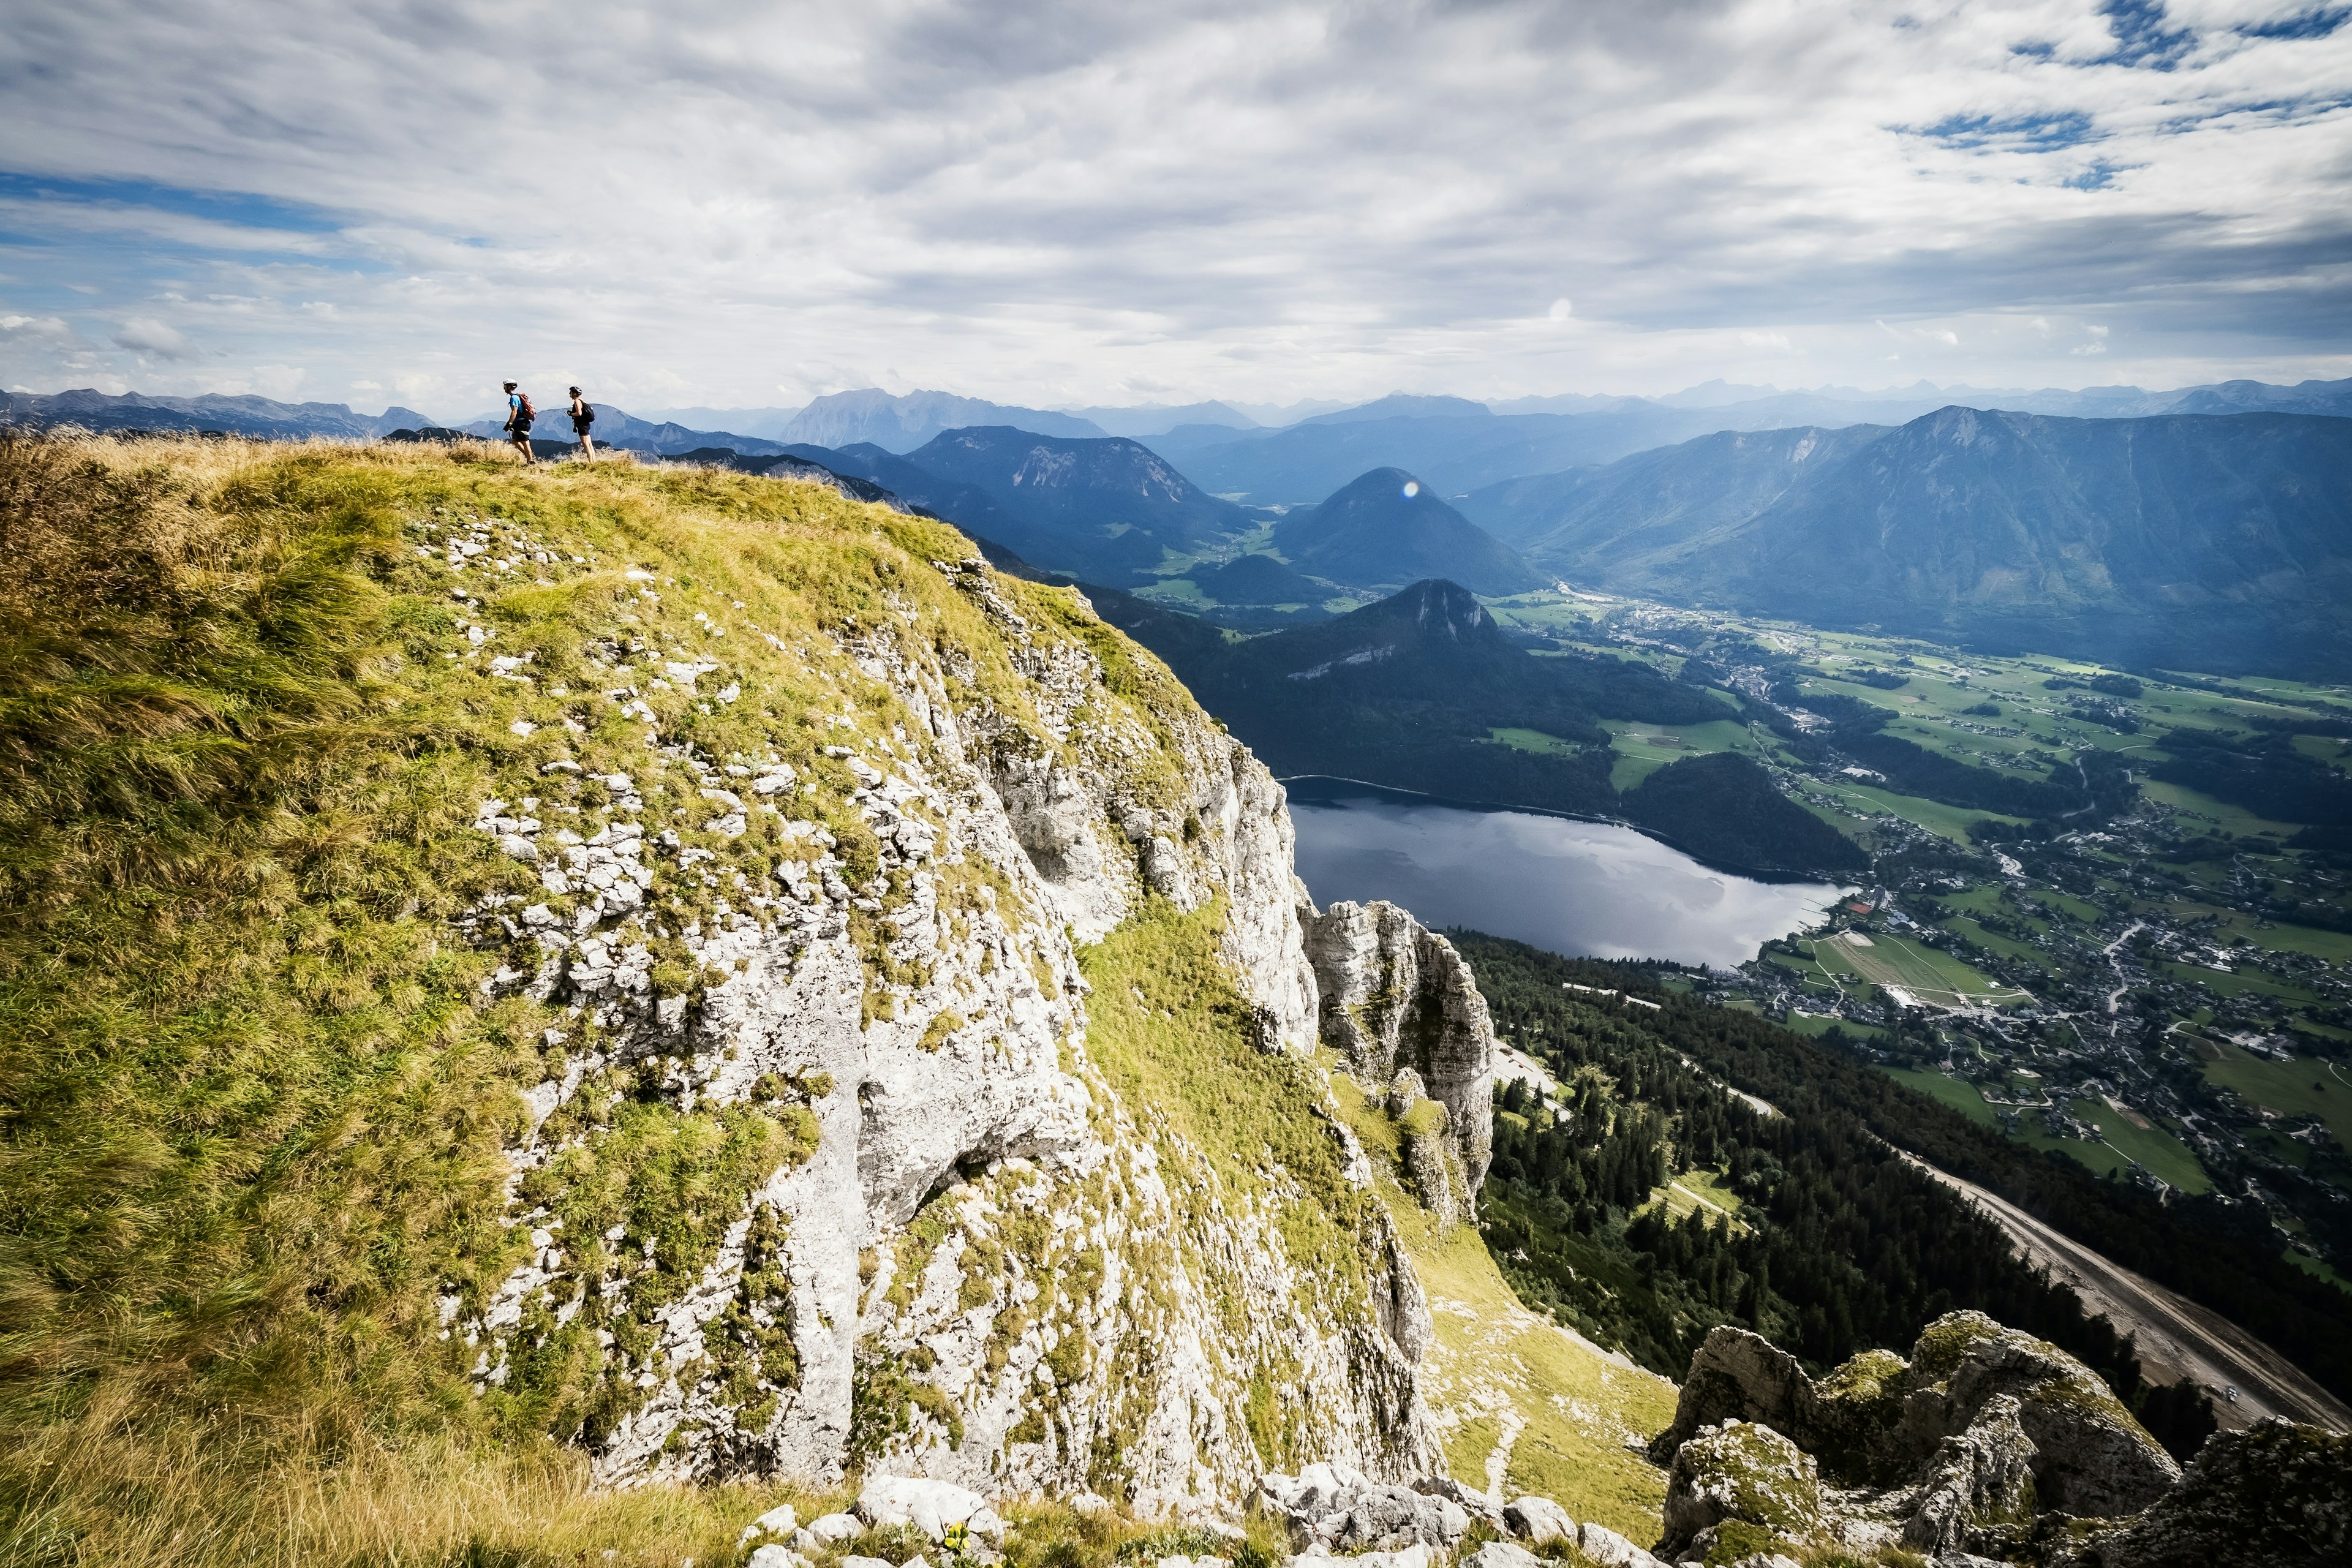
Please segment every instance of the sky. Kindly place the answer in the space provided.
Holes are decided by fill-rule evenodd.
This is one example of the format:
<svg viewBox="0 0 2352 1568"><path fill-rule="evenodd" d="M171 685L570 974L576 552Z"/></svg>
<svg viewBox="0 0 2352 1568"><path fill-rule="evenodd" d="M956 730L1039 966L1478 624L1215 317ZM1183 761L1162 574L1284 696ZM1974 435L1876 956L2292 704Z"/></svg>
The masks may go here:
<svg viewBox="0 0 2352 1568"><path fill-rule="evenodd" d="M1401 4L1214 0L840 3L338 0L333 4L0 0L0 387L240 393L457 416L492 407L508 375L555 391L575 380L618 406L788 407L835 390L935 388L1032 406L1367 398L1395 391L1498 398L1565 393L1660 394L1712 378L1780 385L2175 386L2241 376L2279 381L2352 376L2352 0L1978 0L1963 5L1719 0Z"/></svg>

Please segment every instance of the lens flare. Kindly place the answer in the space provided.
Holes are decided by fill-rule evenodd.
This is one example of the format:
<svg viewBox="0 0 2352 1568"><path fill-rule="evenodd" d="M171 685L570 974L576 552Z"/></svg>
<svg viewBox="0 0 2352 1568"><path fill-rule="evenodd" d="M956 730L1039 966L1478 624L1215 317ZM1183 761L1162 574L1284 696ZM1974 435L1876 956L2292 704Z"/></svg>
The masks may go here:
<svg viewBox="0 0 2352 1568"><path fill-rule="evenodd" d="M1416 480L1408 480L1402 488L1402 495L1407 498L1416 497L1421 488Z"/></svg>

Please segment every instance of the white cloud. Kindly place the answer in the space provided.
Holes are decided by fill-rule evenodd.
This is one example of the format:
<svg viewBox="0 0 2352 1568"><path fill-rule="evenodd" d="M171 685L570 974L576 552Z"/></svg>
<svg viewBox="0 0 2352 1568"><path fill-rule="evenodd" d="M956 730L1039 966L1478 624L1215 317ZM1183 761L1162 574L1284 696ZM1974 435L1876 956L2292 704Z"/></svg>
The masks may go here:
<svg viewBox="0 0 2352 1568"><path fill-rule="evenodd" d="M151 318L133 318L123 322L112 337L115 345L137 353L147 354L171 361L192 359L197 354L194 347L184 335L169 325Z"/></svg>
<svg viewBox="0 0 2352 1568"><path fill-rule="evenodd" d="M226 355L305 365L330 385L364 378L456 409L489 405L505 366L536 366L651 403L767 403L879 380L1032 401L1087 402L1138 387L1263 401L1421 387L1488 394L1666 386L1756 364L1785 378L1864 374L1883 353L1870 321L1978 377L2027 376L2064 356L2025 323L2095 311L2126 325L2143 363L2210 374L2274 364L2342 374L2352 337L2352 28L2297 40L2239 30L2295 7L2173 0L2171 22L2201 29L2164 71L2114 59L2119 23L2093 0L1859 1L1834 13L1757 0L1664 6L1361 6L1331 0L1177 0L1150 7L892 0L859 6L677 1L664 9L514 0L485 12L415 0L277 10L263 27L239 0L27 8L0 40L13 104L11 166L54 188L0 200L7 227L43 239L7 257L53 288L98 282L110 320L176 290L173 322Z"/></svg>

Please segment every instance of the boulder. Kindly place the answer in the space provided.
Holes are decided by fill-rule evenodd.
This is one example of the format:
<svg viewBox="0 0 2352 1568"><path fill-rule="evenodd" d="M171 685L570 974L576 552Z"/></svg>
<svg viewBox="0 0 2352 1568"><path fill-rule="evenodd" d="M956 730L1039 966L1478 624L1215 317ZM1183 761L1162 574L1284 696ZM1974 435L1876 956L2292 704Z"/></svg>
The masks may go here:
<svg viewBox="0 0 2352 1568"><path fill-rule="evenodd" d="M1670 1467L1678 1448L1704 1427L1732 1421L1761 1423L1802 1444L1809 1437L1814 1398L1812 1383L1795 1358L1752 1331L1720 1325L1712 1331L1695 1354L1679 1394L1674 1422L1650 1445L1651 1462Z"/></svg>
<svg viewBox="0 0 2352 1568"><path fill-rule="evenodd" d="M1574 1542L1585 1557L1605 1568L1653 1568L1657 1560L1648 1552L1635 1545L1626 1538L1599 1524L1588 1522L1580 1525Z"/></svg>
<svg viewBox="0 0 2352 1568"><path fill-rule="evenodd" d="M837 1512L821 1516L810 1521L805 1530L823 1546L835 1546L857 1538L865 1533L866 1525L853 1514Z"/></svg>
<svg viewBox="0 0 2352 1568"><path fill-rule="evenodd" d="M1395 1552L1418 1544L1439 1549L1449 1547L1469 1531L1472 1513L1447 1497L1423 1489L1373 1482L1349 1467L1316 1464L1294 1477L1271 1473L1261 1479L1259 1490L1267 1511L1285 1521L1295 1544L1307 1550L1317 1543L1330 1551L1343 1553Z"/></svg>
<svg viewBox="0 0 2352 1568"><path fill-rule="evenodd" d="M867 1478L856 1504L856 1513L869 1527L898 1523L913 1524L935 1542L942 1541L950 1525L970 1523L976 1516L985 1513L992 1521L996 1519L980 1494L952 1483L915 1478L876 1476ZM1001 1534L1002 1523L997 1521L995 1529Z"/></svg>
<svg viewBox="0 0 2352 1568"><path fill-rule="evenodd" d="M1519 1539L1537 1544L1554 1540L1573 1542L1577 1537L1577 1524L1558 1503L1547 1498L1522 1496L1507 1504L1503 1511L1506 1526Z"/></svg>
<svg viewBox="0 0 2352 1568"><path fill-rule="evenodd" d="M762 1545L754 1550L746 1561L746 1568L812 1568L810 1561L784 1545L771 1543Z"/></svg>
<svg viewBox="0 0 2352 1568"><path fill-rule="evenodd" d="M2033 1470L2037 1505L2084 1517L2121 1517L2147 1508L2180 1481L2180 1468L2094 1373L2059 1348L1973 1311L1948 1314L1925 1330L1912 1355L1900 1435L1903 1447L1927 1458L1946 1435L1969 1429L1996 1396L2013 1396L2017 1423L2035 1449Z"/></svg>
<svg viewBox="0 0 2352 1568"><path fill-rule="evenodd" d="M1485 1543L1462 1558L1458 1568L1537 1568L1539 1561L1533 1553L1512 1542L1496 1541Z"/></svg>
<svg viewBox="0 0 2352 1568"><path fill-rule="evenodd" d="M1769 1538L1757 1544L1801 1543L1824 1534L1827 1512L1815 1461L1785 1436L1763 1425L1735 1420L1703 1429L1681 1446L1675 1456L1664 1508L1664 1533L1657 1551L1661 1555L1676 1556L1705 1531L1744 1537L1761 1531ZM1728 1524L1752 1528L1734 1532L1722 1529Z"/></svg>
<svg viewBox="0 0 2352 1568"><path fill-rule="evenodd" d="M1507 1530L1502 1504L1488 1493L1467 1486L1449 1477L1426 1477L1412 1483L1414 1489L1427 1495L1444 1499L1460 1508L1474 1521L1484 1522L1498 1531Z"/></svg>
<svg viewBox="0 0 2352 1568"><path fill-rule="evenodd" d="M855 1554L845 1554L837 1560L836 1568L895 1568L885 1560Z"/></svg>
<svg viewBox="0 0 2352 1568"><path fill-rule="evenodd" d="M760 1516L745 1528L740 1540L747 1542L762 1535L790 1537L798 1532L799 1523L795 1510L789 1504L779 1506Z"/></svg>

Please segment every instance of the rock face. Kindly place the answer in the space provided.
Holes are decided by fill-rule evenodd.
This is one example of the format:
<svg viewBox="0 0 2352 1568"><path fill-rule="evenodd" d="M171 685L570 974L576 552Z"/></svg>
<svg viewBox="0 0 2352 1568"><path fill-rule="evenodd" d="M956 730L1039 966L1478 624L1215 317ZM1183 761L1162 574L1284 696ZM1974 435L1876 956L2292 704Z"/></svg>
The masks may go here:
<svg viewBox="0 0 2352 1568"><path fill-rule="evenodd" d="M1789 1355L1748 1331L1718 1327L1696 1354L1671 1426L1651 1446L1652 1458L1672 1463L1664 1546L1678 1551L1697 1544L1706 1530L1759 1529L1782 1546L1822 1542L1946 1554L2006 1547L2026 1539L2039 1513L2108 1518L2135 1513L2166 1497L2180 1478L2179 1468L2095 1374L2056 1348L1970 1311L1948 1314L1924 1330L1908 1360L1886 1351L1865 1352L1816 1382ZM1834 1491L1795 1474L1816 1465Z"/></svg>
<svg viewBox="0 0 2352 1568"><path fill-rule="evenodd" d="M1321 1038L1340 1053L1353 1077L1376 1091L1386 1089L1403 1069L1414 1073L1420 1090L1443 1108L1465 1194L1476 1194L1492 1157L1494 1034L1488 1012L1466 964L1444 937L1423 929L1405 910L1381 900L1363 905L1342 901L1319 913L1304 902L1298 914L1319 995Z"/></svg>
<svg viewBox="0 0 2352 1568"><path fill-rule="evenodd" d="M1717 1544L1726 1523L1752 1525L1780 1542L1803 1542L1822 1533L1826 1514L1816 1462L1783 1435L1767 1426L1733 1420L1702 1428L1677 1447L1664 1510L1664 1532L1655 1552L1669 1559L1683 1556L1705 1534L1704 1552Z"/></svg>
<svg viewBox="0 0 2352 1568"><path fill-rule="evenodd" d="M606 1366L580 1433L603 1481L782 1471L826 1480L857 1466L1006 1491L1118 1491L1149 1508L1242 1494L1282 1439L1382 1478L1427 1473L1439 1453L1415 1381L1428 1308L1380 1205L1317 1194L1253 1146L1254 1184L1120 1095L1089 1052L1089 1000L1077 947L1160 910L1173 930L1213 929L1216 985L1230 986L1256 1049L1296 1058L1333 1028L1305 943L1284 794L1264 767L1070 594L998 578L976 560L898 566L892 614L800 634L804 679L857 694L797 764L771 750L720 758L656 727L637 775L601 785L613 821L566 837L493 799L478 824L562 909L496 896L467 919L477 942L532 942L538 970L502 967L493 984L571 1011L561 1066L529 1097L535 1135L518 1161L514 1222L534 1226L531 1257L477 1305L452 1294L443 1320L478 1358L478 1387L499 1389L540 1340L592 1302ZM1489 1028L1466 969L1449 946L1388 906L1314 916L1332 971L1364 981L1341 1007L1360 1060L1416 1065L1443 1105L1465 1194L1486 1163ZM562 1215L618 1131L623 1088L721 1125L748 1104L793 1132L760 1159L709 1248L671 1273L649 1232L564 1237ZM1291 1257L1285 1215L1305 1204L1354 1229L1343 1268ZM730 703L757 677L711 658L667 666L671 684ZM658 835L624 818L656 790L698 803ZM1306 1068L1296 1114L1338 1147ZM1360 1543L1401 1538L1376 1509ZM688 994L658 984L663 972L702 977ZM1439 1501L1390 1500L1417 1521Z"/></svg>
<svg viewBox="0 0 2352 1568"><path fill-rule="evenodd" d="M2131 1523L2082 1541L2059 1543L2047 1559L2053 1568L2312 1568L2352 1561L2352 1436L2271 1419L2242 1432L2215 1434L2188 1468L2181 1485Z"/></svg>

